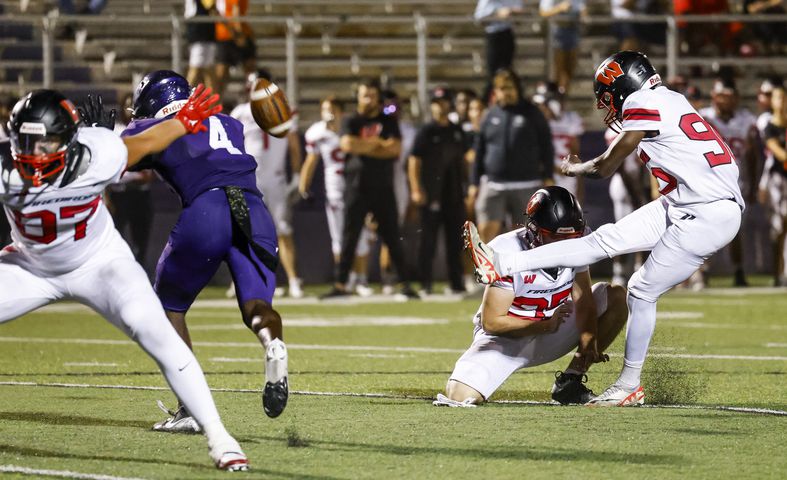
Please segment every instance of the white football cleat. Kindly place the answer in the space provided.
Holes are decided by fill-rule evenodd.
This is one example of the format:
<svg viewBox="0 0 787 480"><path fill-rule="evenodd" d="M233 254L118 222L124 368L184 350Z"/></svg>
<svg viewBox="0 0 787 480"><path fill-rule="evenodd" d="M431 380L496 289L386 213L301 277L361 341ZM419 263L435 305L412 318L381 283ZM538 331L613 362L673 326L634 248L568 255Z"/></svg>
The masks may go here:
<svg viewBox="0 0 787 480"><path fill-rule="evenodd" d="M474 265L474 273L479 283L488 284L498 281L501 277L495 265L495 252L481 240L476 227L473 222L467 221L463 227L463 236L465 244L465 248L468 252Z"/></svg>
<svg viewBox="0 0 787 480"><path fill-rule="evenodd" d="M277 338L271 341L266 352L266 365L265 370L266 382L264 386L262 400L265 413L271 418L276 418L282 413L286 406L288 399L288 356L286 346L283 341Z"/></svg>
<svg viewBox="0 0 787 480"><path fill-rule="evenodd" d="M632 390L626 389L616 383L609 387L601 394L593 398L585 404L588 406L615 407L638 406L644 404L645 393L643 387L639 386Z"/></svg>
<svg viewBox="0 0 787 480"><path fill-rule="evenodd" d="M192 434L201 433L202 429L196 421L187 411L182 405L175 411L170 410L164 405L162 401L157 400L157 406L164 412L171 416L170 417L155 424L152 429L156 431L172 433L187 433Z"/></svg>
<svg viewBox="0 0 787 480"><path fill-rule="evenodd" d="M435 406L442 406L458 408L473 408L477 407L473 398L468 398L461 402L454 400L450 399L444 395L438 392L436 399L431 403Z"/></svg>
<svg viewBox="0 0 787 480"><path fill-rule="evenodd" d="M289 296L292 298L299 299L304 297L304 293L302 289L302 282L300 278L294 279L289 282Z"/></svg>
<svg viewBox="0 0 787 480"><path fill-rule="evenodd" d="M229 437L209 447L209 454L217 469L228 471L245 471L249 470L249 463L246 456L235 439Z"/></svg>
<svg viewBox="0 0 787 480"><path fill-rule="evenodd" d="M355 293L361 297L369 297L374 294L374 290L370 287L367 285L362 284L358 284L355 288Z"/></svg>

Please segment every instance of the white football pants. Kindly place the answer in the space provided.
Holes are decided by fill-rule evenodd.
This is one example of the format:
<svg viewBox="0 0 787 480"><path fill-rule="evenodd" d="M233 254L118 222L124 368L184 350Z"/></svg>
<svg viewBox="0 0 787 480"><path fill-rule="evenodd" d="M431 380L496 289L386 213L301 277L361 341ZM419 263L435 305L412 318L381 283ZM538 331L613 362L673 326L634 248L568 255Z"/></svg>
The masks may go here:
<svg viewBox="0 0 787 480"><path fill-rule="evenodd" d="M28 269L25 256L10 246L0 253L0 324L12 320L40 307L59 300L72 299L90 307L140 345L146 353L155 360L173 391L200 425L220 425L220 419L202 370L196 358L171 325L141 266L136 262L128 246L115 231L115 236L108 245L80 267L68 273L54 276L37 275Z"/></svg>

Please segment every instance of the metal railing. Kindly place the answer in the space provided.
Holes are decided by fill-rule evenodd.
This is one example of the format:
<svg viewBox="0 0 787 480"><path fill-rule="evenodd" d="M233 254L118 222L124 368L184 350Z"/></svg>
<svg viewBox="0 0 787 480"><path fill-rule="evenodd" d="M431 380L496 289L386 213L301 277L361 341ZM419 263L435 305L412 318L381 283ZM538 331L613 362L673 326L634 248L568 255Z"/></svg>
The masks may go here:
<svg viewBox="0 0 787 480"><path fill-rule="evenodd" d="M429 58L427 49L430 25L468 25L477 24L472 17L465 15L423 15L417 12L412 15L385 15L355 16L327 15L305 16L251 16L238 19L253 25L274 25L285 26L286 92L292 103L297 104L299 96L298 85L298 39L305 25L317 25L326 29L343 25L411 25L417 50L415 61L417 65L417 95L422 107L426 106L429 81ZM30 22L41 29L42 47L43 86L50 89L54 82L54 58L55 30L59 22L73 22L82 25L116 25L120 27L151 25L171 25L171 69L183 72L184 26L189 23L215 23L214 17L186 19L174 13L168 17L103 15L95 16L58 16L55 11L45 16L17 15L4 15L0 19ZM666 46L665 79L677 74L679 66L713 61L719 64L773 66L787 71L787 59L780 57L756 58L722 57L711 60L696 57L680 58L678 24L725 23L733 22L750 23L787 23L787 15L635 15L624 20L631 24L666 24ZM517 16L510 19L516 28L536 24L544 25L543 32L547 32L561 17L542 19L537 16ZM590 16L582 19L582 23L589 25L613 25L621 20L608 16ZM546 76L552 68L551 41L547 35L544 50ZM323 41L330 42L331 38L323 37Z"/></svg>

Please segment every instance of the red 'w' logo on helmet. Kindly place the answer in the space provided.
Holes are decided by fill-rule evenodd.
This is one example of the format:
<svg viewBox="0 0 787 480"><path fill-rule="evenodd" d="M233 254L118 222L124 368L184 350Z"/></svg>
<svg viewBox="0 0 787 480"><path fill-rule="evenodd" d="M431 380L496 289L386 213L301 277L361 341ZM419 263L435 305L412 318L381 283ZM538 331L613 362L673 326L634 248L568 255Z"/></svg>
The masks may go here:
<svg viewBox="0 0 787 480"><path fill-rule="evenodd" d="M623 75L623 72L621 67L616 61L612 61L605 66L603 70L598 73L596 80L608 86L617 78Z"/></svg>

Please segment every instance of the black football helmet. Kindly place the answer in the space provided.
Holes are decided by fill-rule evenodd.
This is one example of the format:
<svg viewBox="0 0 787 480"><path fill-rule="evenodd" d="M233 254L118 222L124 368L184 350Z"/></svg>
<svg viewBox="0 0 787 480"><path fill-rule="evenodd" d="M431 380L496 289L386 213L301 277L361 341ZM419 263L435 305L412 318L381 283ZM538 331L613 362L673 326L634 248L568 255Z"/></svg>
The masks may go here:
<svg viewBox="0 0 787 480"><path fill-rule="evenodd" d="M33 186L40 186L45 182L51 183L62 174L63 184L68 182L75 171L81 157L81 148L76 141L76 134L81 120L76 107L59 92L51 90L36 90L26 95L17 102L11 113L8 128L11 143L12 163L22 179L31 182Z"/></svg>
<svg viewBox="0 0 787 480"><path fill-rule="evenodd" d="M584 234L585 222L581 206L573 194L564 188L557 186L550 186L539 189L533 194L528 202L525 213L528 218L525 233L525 239L531 248L556 241L580 237Z"/></svg>
<svg viewBox="0 0 787 480"><path fill-rule="evenodd" d="M598 109L608 109L603 122L609 126L622 121L622 109L625 99L631 94L643 88L652 88L661 84L661 79L657 72L648 59L643 53L631 51L621 51L605 59L595 72L594 81L594 90Z"/></svg>

